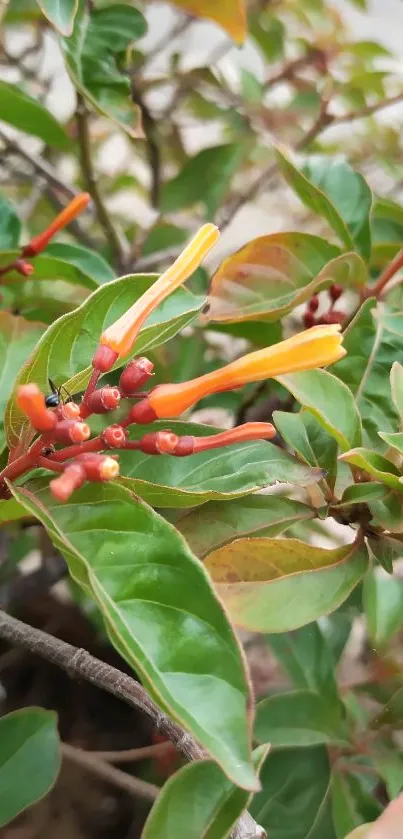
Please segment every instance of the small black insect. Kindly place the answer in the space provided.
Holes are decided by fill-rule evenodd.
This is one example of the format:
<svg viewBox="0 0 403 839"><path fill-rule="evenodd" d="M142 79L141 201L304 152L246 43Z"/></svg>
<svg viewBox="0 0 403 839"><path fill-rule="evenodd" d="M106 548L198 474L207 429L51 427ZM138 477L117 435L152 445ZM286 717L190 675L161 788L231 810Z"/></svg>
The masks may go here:
<svg viewBox="0 0 403 839"><path fill-rule="evenodd" d="M47 396L45 398L45 403L46 407L50 408L57 407L62 401L67 402L72 401L72 397L63 385L59 387L56 386L52 379L48 379L50 389L52 392ZM67 396L63 401L62 392L63 390Z"/></svg>

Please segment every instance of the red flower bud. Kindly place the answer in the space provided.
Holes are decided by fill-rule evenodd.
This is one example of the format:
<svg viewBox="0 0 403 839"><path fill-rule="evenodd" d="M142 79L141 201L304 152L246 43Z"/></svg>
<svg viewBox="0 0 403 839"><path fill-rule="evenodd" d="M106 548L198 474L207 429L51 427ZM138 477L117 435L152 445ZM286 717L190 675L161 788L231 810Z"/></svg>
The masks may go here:
<svg viewBox="0 0 403 839"><path fill-rule="evenodd" d="M306 311L303 317L303 321L305 328L310 328L315 325L316 321L314 315L311 311Z"/></svg>
<svg viewBox="0 0 403 839"><path fill-rule="evenodd" d="M346 314L342 311L334 309L323 315L321 319L321 323L326 324L342 324L346 317Z"/></svg>
<svg viewBox="0 0 403 839"><path fill-rule="evenodd" d="M76 462L68 464L62 474L50 482L50 489L54 497L63 502L67 501L75 490L82 486L86 477L84 469Z"/></svg>
<svg viewBox="0 0 403 839"><path fill-rule="evenodd" d="M53 221L43 232L32 238L30 242L22 249L22 257L28 257L35 256L44 250L49 242L57 232L64 228L82 212L88 204L91 199L90 193L80 193L70 202L65 209L60 212Z"/></svg>
<svg viewBox="0 0 403 839"><path fill-rule="evenodd" d="M119 465L117 461L110 456L96 453L86 453L78 456L75 460L81 466L84 471L86 479L92 482L103 482L111 480L119 475Z"/></svg>
<svg viewBox="0 0 403 839"><path fill-rule="evenodd" d="M31 275L34 271L34 266L30 263L22 259L16 259L14 265L15 270L23 276L27 277Z"/></svg>
<svg viewBox="0 0 403 839"><path fill-rule="evenodd" d="M310 312L315 313L317 310L319 306L319 298L317 294L314 294L311 298L309 302L308 307Z"/></svg>
<svg viewBox="0 0 403 839"><path fill-rule="evenodd" d="M20 409L28 418L35 429L42 432L50 431L57 425L57 418L54 412L48 409L45 404L45 397L36 384L30 383L18 387L17 402Z"/></svg>
<svg viewBox="0 0 403 839"><path fill-rule="evenodd" d="M121 397L119 388L106 386L95 391L86 399L86 414L91 413L102 414L117 409L119 406Z"/></svg>
<svg viewBox="0 0 403 839"><path fill-rule="evenodd" d="M84 442L89 439L91 432L90 427L85 423L72 419L66 419L68 420L63 420L57 423L53 431L53 438L58 442L67 444L74 443L78 444Z"/></svg>
<svg viewBox="0 0 403 839"><path fill-rule="evenodd" d="M58 406L61 410L61 414L64 419L78 419L80 416L80 406L73 402L67 402Z"/></svg>
<svg viewBox="0 0 403 839"><path fill-rule="evenodd" d="M176 452L176 448L181 438L172 432L168 430L143 435L145 436L139 441L138 447L140 450L149 454L173 454Z"/></svg>
<svg viewBox="0 0 403 839"><path fill-rule="evenodd" d="M329 288L328 292L330 297L333 302L336 302L342 294L343 292L343 287L337 284L332 284Z"/></svg>
<svg viewBox="0 0 403 839"><path fill-rule="evenodd" d="M118 352L113 350L108 346L103 344L98 346L93 358L92 363L93 368L101 373L109 372L112 368L119 356Z"/></svg>
<svg viewBox="0 0 403 839"><path fill-rule="evenodd" d="M141 424L148 424L155 421L158 418L156 413L152 407L148 398L145 398L131 408L128 420L128 424L132 423Z"/></svg>
<svg viewBox="0 0 403 839"><path fill-rule="evenodd" d="M121 425L116 424L108 427L103 431L101 435L102 441L106 448L114 449L123 448L125 445L127 438L127 432Z"/></svg>
<svg viewBox="0 0 403 839"><path fill-rule="evenodd" d="M129 397L133 395L145 384L152 374L154 367L153 363L149 359L142 357L131 362L127 366L122 373L119 382L119 387L121 391L125 396Z"/></svg>

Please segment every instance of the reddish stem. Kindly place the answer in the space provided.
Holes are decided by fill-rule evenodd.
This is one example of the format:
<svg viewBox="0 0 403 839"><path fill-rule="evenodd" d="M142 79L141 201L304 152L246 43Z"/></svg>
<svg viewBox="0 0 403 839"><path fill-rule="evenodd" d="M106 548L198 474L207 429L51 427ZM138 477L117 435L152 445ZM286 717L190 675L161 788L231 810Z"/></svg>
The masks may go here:
<svg viewBox="0 0 403 839"><path fill-rule="evenodd" d="M97 436L83 443L69 446L53 453L47 460L54 463L60 463L85 453L100 452L106 448L100 436Z"/></svg>
<svg viewBox="0 0 403 839"><path fill-rule="evenodd" d="M39 456L37 459L36 464L37 466L59 473L63 472L63 465L52 461L49 457Z"/></svg>
<svg viewBox="0 0 403 839"><path fill-rule="evenodd" d="M370 297L374 296L378 298L380 297L385 287L393 277L403 266L403 249L401 249L394 258L381 273L375 286L366 290L365 297Z"/></svg>
<svg viewBox="0 0 403 839"><path fill-rule="evenodd" d="M89 416L92 412L88 409L86 404L88 399L94 391L96 387L101 374L100 370L94 368L89 381L82 400L80 407L80 412L83 419Z"/></svg>

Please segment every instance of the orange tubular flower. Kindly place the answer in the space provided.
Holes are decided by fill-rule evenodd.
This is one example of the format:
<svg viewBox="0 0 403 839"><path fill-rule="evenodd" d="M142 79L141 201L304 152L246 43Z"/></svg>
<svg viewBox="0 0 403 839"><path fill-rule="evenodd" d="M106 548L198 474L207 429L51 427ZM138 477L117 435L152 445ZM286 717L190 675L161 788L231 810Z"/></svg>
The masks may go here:
<svg viewBox="0 0 403 839"><path fill-rule="evenodd" d="M57 417L54 412L48 409L45 404L45 397L36 384L31 383L22 385L18 388L17 403L20 409L29 419L34 429L43 432L53 430L57 423Z"/></svg>
<svg viewBox="0 0 403 839"><path fill-rule="evenodd" d="M189 278L198 267L203 259L219 238L219 231L214 225L209 223L202 227L170 268L165 271L155 283L116 321L103 332L100 341L101 346L105 346L119 357L123 357L129 353L145 320L164 299Z"/></svg>
<svg viewBox="0 0 403 839"><path fill-rule="evenodd" d="M347 353L342 346L341 326L335 325L317 326L302 332L273 346L248 354L222 368L190 381L176 384L164 384L156 387L149 396L133 407L130 416L132 422L143 423L151 422L158 418L172 418L178 416L207 395L242 386L250 382L255 382L292 372L305 371L328 365L342 358Z"/></svg>
<svg viewBox="0 0 403 839"><path fill-rule="evenodd" d="M90 193L81 193L74 198L56 217L46 229L46 230L31 239L31 240L22 250L23 257L32 257L42 252L54 235L65 227L79 215L87 206L91 199Z"/></svg>

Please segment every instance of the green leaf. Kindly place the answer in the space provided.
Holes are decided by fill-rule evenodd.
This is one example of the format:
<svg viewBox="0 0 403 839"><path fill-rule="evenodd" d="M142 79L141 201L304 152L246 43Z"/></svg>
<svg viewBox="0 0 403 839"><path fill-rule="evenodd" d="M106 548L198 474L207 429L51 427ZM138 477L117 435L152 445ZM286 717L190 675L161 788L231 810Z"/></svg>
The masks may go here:
<svg viewBox="0 0 403 839"><path fill-rule="evenodd" d="M0 523L6 523L19 520L19 519L28 517L25 508L20 505L14 498L6 500L0 500Z"/></svg>
<svg viewBox="0 0 403 839"><path fill-rule="evenodd" d="M186 839L224 839L248 805L251 796L244 790L235 788L222 772L219 766L211 761L201 760L183 767L167 781L149 815L142 833L142 839L178 839L178 827ZM254 753L254 764L257 774L268 752L268 746L259 746Z"/></svg>
<svg viewBox="0 0 403 839"><path fill-rule="evenodd" d="M295 687L312 691L325 695L337 696L337 686L335 676L335 662L324 634L316 621L291 632L266 635L266 640L277 658L292 680Z"/></svg>
<svg viewBox="0 0 403 839"><path fill-rule="evenodd" d="M387 443L388 447L392 448L400 454L403 454L403 432L399 432L390 434L383 432L379 431L378 433L381 438Z"/></svg>
<svg viewBox="0 0 403 839"><path fill-rule="evenodd" d="M0 81L0 121L10 124L28 134L38 137L51 147L66 150L71 146L71 141L60 124L46 108L23 91L20 86L10 84L4 81Z"/></svg>
<svg viewBox="0 0 403 839"><path fill-rule="evenodd" d="M249 808L252 815L267 832L271 839L335 839L330 810L330 772L329 761L325 748L320 746L315 748L277 751L270 753L264 764L260 777L262 789L254 798Z"/></svg>
<svg viewBox="0 0 403 839"><path fill-rule="evenodd" d="M269 63L279 60L283 57L284 53L285 36L286 32L284 24L275 14L265 9L264 11L254 15L250 13L249 20L249 33L258 46L263 55Z"/></svg>
<svg viewBox="0 0 403 839"><path fill-rule="evenodd" d="M389 530L396 533L403 532L403 523L402 498L392 491L388 491L387 495L379 499L374 499L368 501L368 505L374 518L372 522L374 526L381 526L384 530Z"/></svg>
<svg viewBox="0 0 403 839"><path fill-rule="evenodd" d="M207 501L216 500L224 501L248 494L277 482L285 482L305 485L317 482L322 476L322 472L305 466L273 444L265 441L257 441L205 452L187 457L179 458L164 455L157 457L134 451L120 451L121 476L118 480L153 506L162 507L192 507ZM205 436L214 433L215 428L188 423L163 420L148 426L131 426L130 439L138 439L148 432L170 428L178 436Z"/></svg>
<svg viewBox="0 0 403 839"><path fill-rule="evenodd" d="M131 99L129 78L119 70L115 59L119 54L124 53L131 43L144 35L146 31L146 22L140 11L128 5L116 3L100 8L90 9L82 0L76 15L72 37L62 39L62 47L65 56L66 66L75 87L97 111L114 121L132 137L142 136L140 110Z"/></svg>
<svg viewBox="0 0 403 839"><path fill-rule="evenodd" d="M338 839L343 839L349 831L377 817L382 810L374 795L375 779L374 777L373 790L366 790L364 786L364 776L354 773L339 772L335 771L332 776L332 804L335 828Z"/></svg>
<svg viewBox="0 0 403 839"><path fill-rule="evenodd" d="M348 355L332 366L332 373L344 382L352 392L363 422L364 442L371 447L379 449L383 448L378 435L378 431L395 431L398 419L391 395L389 383L389 373L394 360L400 351L401 341L391 334L379 321L375 322L372 313L377 302L371 298L365 302L345 332L343 343Z"/></svg>
<svg viewBox="0 0 403 839"><path fill-rule="evenodd" d="M52 288L57 282L62 281L76 286L79 285L91 290L96 289L99 284L81 265L75 264L71 260L57 257L53 255L43 254L36 257L33 263L34 267L34 273L31 279L25 279L23 283L21 276L17 271L12 270L4 277L3 284L11 286L20 296L20 300L24 301L24 292L26 297L33 294L36 287L45 280L49 281L47 285L48 294L52 294ZM0 268L19 257L19 250L9 250L0 252ZM21 292L18 286L24 286Z"/></svg>
<svg viewBox="0 0 403 839"><path fill-rule="evenodd" d="M381 776L385 783L388 795L391 800L398 796L403 788L403 754L396 751L395 743L391 742L390 747L384 743L381 744L379 750L373 754L374 763Z"/></svg>
<svg viewBox="0 0 403 839"><path fill-rule="evenodd" d="M78 491L68 503L59 505L46 489L32 493L25 489L13 489L14 496L44 524L52 541L65 557L72 577L97 603L102 612L112 643L138 674L157 703L195 736L236 784L248 789L256 789L256 781L250 759L249 708L249 689L241 651L232 628L213 592L207 575L182 538L170 524L122 487L110 484L90 484Z"/></svg>
<svg viewBox="0 0 403 839"><path fill-rule="evenodd" d="M336 477L337 467L337 443L322 427L316 419L309 413L304 411L294 414L294 413L275 411L273 415L273 420L277 429L285 441L306 464L323 468L327 473L326 478L333 486Z"/></svg>
<svg viewBox="0 0 403 839"><path fill-rule="evenodd" d="M338 443L344 451L361 443L361 426L360 417L352 394L348 387L327 371L321 370L315 370L306 372L291 374L277 377L277 381L289 390L301 405L312 413L320 423Z"/></svg>
<svg viewBox="0 0 403 839"><path fill-rule="evenodd" d="M87 384L92 369L89 365L99 342L99 338L104 328L126 311L147 289L156 279L156 275L129 275L103 286L89 296L81 306L58 319L47 330L18 377L18 384L34 381L42 388L47 389L49 375L59 385L64 384L71 394L78 392ZM140 354L158 346L168 340L196 316L202 301L181 287L162 303L148 319L138 338L133 352ZM16 404L14 391L7 406L5 423L8 443L12 448L31 437L29 425ZM119 367L127 361L128 357L117 362Z"/></svg>
<svg viewBox="0 0 403 839"><path fill-rule="evenodd" d="M312 546L295 539L271 539L262 537L236 540L229 545L214 551L206 557L205 564L214 582L219 595L224 602L234 623L249 630L268 633L282 632L297 628L335 610L347 597L364 575L369 560L365 546L356 542L340 548L329 550Z"/></svg>
<svg viewBox="0 0 403 839"><path fill-rule="evenodd" d="M92 279L97 286L111 281L115 279L115 272L105 259L96 252L88 248L82 246L64 243L65 242L52 242L47 246L46 253L47 256L53 256L60 260L67 262L73 265L88 277Z"/></svg>
<svg viewBox="0 0 403 839"><path fill-rule="evenodd" d="M371 251L371 241L369 219L372 203L372 193L363 177L342 160L316 157L309 158L300 172L277 148L276 157L282 174L304 204L308 208L322 217L327 221L346 248L358 250L365 259L369 259Z"/></svg>
<svg viewBox="0 0 403 839"><path fill-rule="evenodd" d="M21 223L17 214L12 205L0 195L0 248L8 248L17 247L19 243L21 230Z"/></svg>
<svg viewBox="0 0 403 839"><path fill-rule="evenodd" d="M6 404L12 390L16 376L43 333L44 327L40 324L27 321L21 317L13 315L5 311L0 311L0 451L5 447L5 434L3 422Z"/></svg>
<svg viewBox="0 0 403 839"><path fill-rule="evenodd" d="M399 492L403 492L403 485L399 480L399 472L392 462L381 455L368 449L359 447L346 452L340 456L340 460L351 464L358 467L379 481L390 487L392 489Z"/></svg>
<svg viewBox="0 0 403 839"><path fill-rule="evenodd" d="M398 362L394 360L390 374L390 380L392 399L400 418L400 423L402 426L403 420L403 366Z"/></svg>
<svg viewBox="0 0 403 839"><path fill-rule="evenodd" d="M367 270L361 258L356 253L340 254L337 248L321 238L307 234L290 232L273 234L254 239L235 253L226 258L212 278L208 298L209 310L207 316L212 321L233 322L254 319L278 320L316 293L336 282L346 288L363 286L367 281Z"/></svg>
<svg viewBox="0 0 403 839"><path fill-rule="evenodd" d="M161 196L161 212L166 213L178 211L199 202L204 204L207 217L213 217L228 188L229 182L238 168L244 153L243 148L237 142L204 149L188 160L180 172L172 179L163 185Z"/></svg>
<svg viewBox="0 0 403 839"><path fill-rule="evenodd" d="M27 708L7 714L0 719L0 826L7 824L21 812L44 796L52 787L57 777L60 767L59 742L57 730L57 717L55 713L38 708Z"/></svg>
<svg viewBox="0 0 403 839"><path fill-rule="evenodd" d="M330 702L328 697L309 690L297 690L293 691L277 693L259 702L256 709L256 716L254 730L254 738L260 743L270 742L272 748L303 747L325 744L337 744L342 745L348 743L348 734L346 729L344 707L340 700L335 698Z"/></svg>
<svg viewBox="0 0 403 839"><path fill-rule="evenodd" d="M363 484L354 484L346 488L337 507L347 506L353 504L363 504L375 500L385 498L387 491L383 483L370 481Z"/></svg>
<svg viewBox="0 0 403 839"><path fill-rule="evenodd" d="M274 537L297 521L313 518L315 514L311 508L299 502L281 496L269 495L252 495L224 503L214 501L205 504L199 509L192 510L177 521L176 526L197 556L202 557L214 549L227 544L235 538L248 534L257 534Z"/></svg>
<svg viewBox="0 0 403 839"><path fill-rule="evenodd" d="M65 36L70 36L73 31L74 21L78 6L78 0L38 0L41 9L44 15L61 34Z"/></svg>
<svg viewBox="0 0 403 839"><path fill-rule="evenodd" d="M364 580L363 593L363 602L368 632L372 643L376 649L383 647L403 625L403 580L396 577L386 576L375 569L368 572Z"/></svg>

